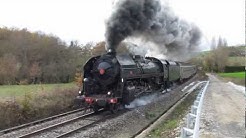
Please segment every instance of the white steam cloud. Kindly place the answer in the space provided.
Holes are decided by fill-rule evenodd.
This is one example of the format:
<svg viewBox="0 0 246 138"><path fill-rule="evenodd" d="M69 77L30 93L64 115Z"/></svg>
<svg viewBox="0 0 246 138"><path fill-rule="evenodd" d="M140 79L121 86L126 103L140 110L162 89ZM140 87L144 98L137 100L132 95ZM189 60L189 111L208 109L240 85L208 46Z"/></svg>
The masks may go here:
<svg viewBox="0 0 246 138"><path fill-rule="evenodd" d="M137 98L130 103L130 105L127 105L124 107L129 108L136 108L137 107L146 105L152 102L156 99L158 98L158 94L156 93L154 94L148 95Z"/></svg>

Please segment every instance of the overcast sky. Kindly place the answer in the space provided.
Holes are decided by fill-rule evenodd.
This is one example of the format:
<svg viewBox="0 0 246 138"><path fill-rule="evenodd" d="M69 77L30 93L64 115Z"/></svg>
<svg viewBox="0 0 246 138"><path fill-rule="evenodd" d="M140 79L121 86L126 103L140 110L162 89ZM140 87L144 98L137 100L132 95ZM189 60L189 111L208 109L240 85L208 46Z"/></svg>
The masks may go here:
<svg viewBox="0 0 246 138"><path fill-rule="evenodd" d="M112 10L113 0L0 0L1 5L0 12L0 27L6 26L7 27L26 28L31 31L41 31L48 34L53 34L68 42L72 40L78 40L79 42L84 44L91 41L97 42L104 40L105 26L105 20L109 17ZM241 44L245 43L245 0L169 0L170 7L172 7L174 12L181 18L196 24L202 30L205 39L210 40L213 36L217 37L220 36L227 39L229 45Z"/></svg>

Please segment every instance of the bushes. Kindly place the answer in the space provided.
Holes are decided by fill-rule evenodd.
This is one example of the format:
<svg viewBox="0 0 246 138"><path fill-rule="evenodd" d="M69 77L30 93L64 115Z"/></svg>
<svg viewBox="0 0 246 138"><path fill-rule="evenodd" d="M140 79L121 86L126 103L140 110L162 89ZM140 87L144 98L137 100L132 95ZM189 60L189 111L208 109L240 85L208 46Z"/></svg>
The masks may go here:
<svg viewBox="0 0 246 138"><path fill-rule="evenodd" d="M67 111L72 109L74 100L77 94L77 90L75 89L71 89L63 90L57 89L52 92L43 92L42 94L32 95L29 93L24 96L24 98L20 99L14 99L0 102L0 129L3 129L18 125L29 122L46 117L50 116Z"/></svg>
<svg viewBox="0 0 246 138"><path fill-rule="evenodd" d="M26 29L6 28L0 28L0 85L13 84L28 84L49 83L67 83L73 81L74 76L76 67L83 65L86 60L91 56L90 52L92 45L92 43L84 46L73 42L69 45L68 45L63 41L59 38L53 35L48 35L41 32L31 32Z"/></svg>
<svg viewBox="0 0 246 138"><path fill-rule="evenodd" d="M20 104L19 104L15 101L6 101L8 102L0 103L0 123L1 121L0 125L0 129L6 128L10 126L12 126L20 123L19 122L21 119L22 121L21 110Z"/></svg>
<svg viewBox="0 0 246 138"><path fill-rule="evenodd" d="M226 66L225 68L225 72L240 72L245 71L245 66Z"/></svg>

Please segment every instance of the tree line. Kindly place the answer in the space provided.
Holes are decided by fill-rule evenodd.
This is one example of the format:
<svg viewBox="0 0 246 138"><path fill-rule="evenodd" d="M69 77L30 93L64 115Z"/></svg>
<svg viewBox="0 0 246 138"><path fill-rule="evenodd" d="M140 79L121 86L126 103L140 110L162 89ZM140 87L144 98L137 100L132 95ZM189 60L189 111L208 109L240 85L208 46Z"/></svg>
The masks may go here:
<svg viewBox="0 0 246 138"><path fill-rule="evenodd" d="M201 55L197 57L192 59L192 62L203 67L204 70L211 72L224 72L226 67L228 63L229 57L241 57L245 56L245 52L244 52L237 47L229 46L228 45L226 39L219 37L218 39L214 38L212 38L210 49L212 51L206 52L205 52Z"/></svg>
<svg viewBox="0 0 246 138"><path fill-rule="evenodd" d="M63 83L73 81L76 68L81 67L84 61L88 59L89 55L88 50L90 46L86 46L82 47L76 43L70 42L72 44L68 45L57 37L52 35L47 35L41 32L30 32L26 29L16 29L0 28L0 84L18 84L53 83Z"/></svg>
<svg viewBox="0 0 246 138"><path fill-rule="evenodd" d="M77 41L73 41L69 44L67 44L59 38L53 35L48 35L41 32L31 32L26 29L6 28L0 28L0 85L11 84L26 84L49 83L67 83L72 81L81 82L81 77L84 63L92 56L99 55L105 53L105 42L100 42L96 44L92 43L88 43L84 45L79 44ZM228 57L236 54L240 54L245 55L245 53L241 53L234 50L228 49L226 39L222 39L221 37L217 40L213 37L211 45L212 52L209 53L194 59L193 60L196 64L201 65L204 69L208 71L223 72L225 68ZM126 43L121 43L117 50L117 53L124 53L129 52L127 48Z"/></svg>
<svg viewBox="0 0 246 138"><path fill-rule="evenodd" d="M48 83L65 83L73 81L79 78L80 79L83 69L84 64L91 56L98 55L105 53L105 42L100 42L96 44L91 42L84 45L79 44L77 41L73 41L69 44L67 44L59 38L53 35L48 35L41 32L31 32L26 29L6 28L0 28L0 85L11 84L25 84ZM116 52L127 52L126 46L121 46Z"/></svg>

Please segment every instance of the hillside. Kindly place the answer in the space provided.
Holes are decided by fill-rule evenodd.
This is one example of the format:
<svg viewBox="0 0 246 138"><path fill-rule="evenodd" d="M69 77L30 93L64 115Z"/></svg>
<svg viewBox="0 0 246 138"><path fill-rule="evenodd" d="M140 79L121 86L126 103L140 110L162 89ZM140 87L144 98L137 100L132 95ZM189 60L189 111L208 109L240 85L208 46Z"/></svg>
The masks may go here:
<svg viewBox="0 0 246 138"><path fill-rule="evenodd" d="M68 46L61 40L57 37L52 35L47 35L43 33L39 32L31 32L26 29L18 29L0 28L0 67L1 65L0 74L0 85L5 84L16 84L55 83L60 83L69 82L73 80L76 69L79 65L82 65L83 58L86 54L82 54L80 46L72 44Z"/></svg>
<svg viewBox="0 0 246 138"><path fill-rule="evenodd" d="M219 47L213 50L209 51L204 51L202 52L192 59L190 60L194 63L201 66L202 67L207 71L223 72L226 66L245 66L245 64L246 46L230 46L228 47Z"/></svg>

